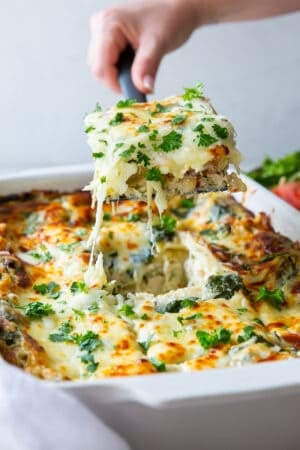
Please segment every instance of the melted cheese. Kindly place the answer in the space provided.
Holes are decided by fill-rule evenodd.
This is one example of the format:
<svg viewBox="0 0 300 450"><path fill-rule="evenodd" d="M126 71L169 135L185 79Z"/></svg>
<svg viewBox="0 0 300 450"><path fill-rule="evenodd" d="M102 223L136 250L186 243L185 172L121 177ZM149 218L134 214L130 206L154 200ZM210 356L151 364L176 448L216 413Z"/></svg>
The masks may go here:
<svg viewBox="0 0 300 450"><path fill-rule="evenodd" d="M84 282L90 256L87 241L94 218L89 195L81 192L66 194L36 192L13 200L2 201L0 213L0 353L8 361L41 378L63 380L96 379L101 377L135 375L150 373L201 370L220 367L237 367L260 362L298 357L300 346L300 287L299 272L300 250L299 245L273 231L265 215L253 215L227 195L213 194L202 196L189 208L183 207L181 197L170 200L165 214L177 218L177 226L170 235L153 229L156 251L151 253L152 245L147 232L147 205L141 202L121 201L113 216L110 205L104 204L104 220L97 242L103 261L106 284L97 275L89 288ZM271 291L279 288L284 296L284 303L278 309L268 301L257 301L258 290L264 285ZM27 316L26 309L37 301L52 308L48 315ZM226 286L210 284L211 277L232 277L240 283ZM158 220L158 213L153 208L153 221Z"/></svg>

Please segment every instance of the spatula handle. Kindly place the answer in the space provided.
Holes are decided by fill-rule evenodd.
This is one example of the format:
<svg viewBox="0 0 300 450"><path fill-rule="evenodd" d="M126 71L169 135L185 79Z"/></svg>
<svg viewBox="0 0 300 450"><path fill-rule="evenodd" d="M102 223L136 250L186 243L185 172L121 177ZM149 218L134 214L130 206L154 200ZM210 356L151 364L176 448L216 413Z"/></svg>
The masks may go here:
<svg viewBox="0 0 300 450"><path fill-rule="evenodd" d="M134 50L131 46L127 46L121 54L117 65L119 73L119 81L124 97L134 99L138 102L146 102L147 100L145 94L141 92L134 86L131 75L131 69L133 62L135 54Z"/></svg>

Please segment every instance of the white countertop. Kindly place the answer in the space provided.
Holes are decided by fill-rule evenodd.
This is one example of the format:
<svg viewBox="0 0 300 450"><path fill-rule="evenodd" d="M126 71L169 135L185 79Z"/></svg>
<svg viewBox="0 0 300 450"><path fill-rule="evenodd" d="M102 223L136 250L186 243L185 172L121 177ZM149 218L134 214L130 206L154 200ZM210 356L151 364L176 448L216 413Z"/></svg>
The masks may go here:
<svg viewBox="0 0 300 450"><path fill-rule="evenodd" d="M13 172L26 168L78 163L91 161L83 130L83 117L98 101L106 107L117 99L108 89L97 84L92 78L85 64L88 36L88 17L99 7L118 2L109 0L56 0L46 1L28 0L24 2L11 0L1 7L0 24L0 48L2 57L0 76L1 163L0 172ZM300 147L300 92L299 88L300 72L300 12L290 15L258 22L206 27L196 32L188 44L165 58L158 77L156 94L157 98L180 92L183 86L193 85L198 81L204 82L208 94L219 112L228 116L236 126L239 146L245 156L244 167L252 167L259 163L264 155L280 156Z"/></svg>

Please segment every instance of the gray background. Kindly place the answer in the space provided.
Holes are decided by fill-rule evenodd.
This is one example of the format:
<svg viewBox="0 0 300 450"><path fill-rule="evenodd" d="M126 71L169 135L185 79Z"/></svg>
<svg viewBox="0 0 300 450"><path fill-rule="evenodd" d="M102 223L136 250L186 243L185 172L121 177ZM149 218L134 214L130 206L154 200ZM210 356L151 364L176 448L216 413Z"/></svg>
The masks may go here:
<svg viewBox="0 0 300 450"><path fill-rule="evenodd" d="M15 0L1 1L0 30L1 69L0 74L0 122L1 162L0 171L13 172L27 168L71 164L91 161L83 130L83 113L92 110L97 100L104 106L108 106L118 98L110 91L93 80L86 65L86 52L89 36L88 22L90 14L100 8L121 2L103 0ZM185 46L165 58L160 70L155 94L157 98L180 92L183 86L193 85L197 80L205 83L206 90L218 111L228 116L236 126L239 146L245 156L244 167L254 167L266 154L278 156L300 148L300 12L289 15L255 22L209 26L198 30Z"/></svg>

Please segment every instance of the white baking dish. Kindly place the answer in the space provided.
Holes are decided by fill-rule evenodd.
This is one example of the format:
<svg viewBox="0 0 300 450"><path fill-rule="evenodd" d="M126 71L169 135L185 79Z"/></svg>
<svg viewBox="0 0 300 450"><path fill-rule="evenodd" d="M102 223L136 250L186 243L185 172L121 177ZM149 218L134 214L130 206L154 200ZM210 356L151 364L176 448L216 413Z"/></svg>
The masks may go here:
<svg viewBox="0 0 300 450"><path fill-rule="evenodd" d="M56 388L60 388L72 393L78 397L106 422L128 439L134 449L207 450L211 449L246 450L250 449L295 450L299 448L300 430L298 423L298 415L300 411L300 360L291 360L246 367L189 373L165 374L107 379L91 382L83 382L47 383ZM91 179L92 169L89 165L73 166L34 170L0 177L0 196L34 189L57 189L65 191L83 187ZM248 186L248 194L236 195L253 212L264 211L271 215L275 229L294 239L300 239L300 213L248 178L243 177Z"/></svg>

